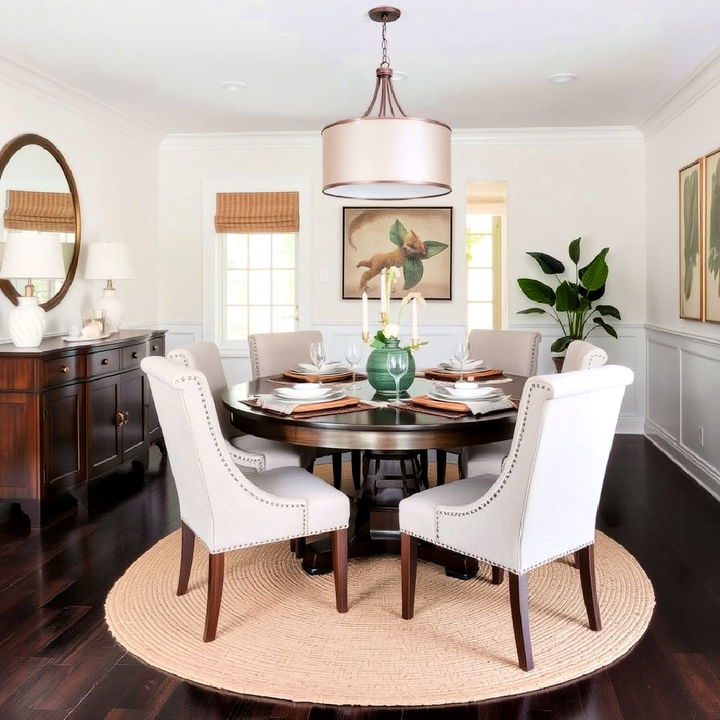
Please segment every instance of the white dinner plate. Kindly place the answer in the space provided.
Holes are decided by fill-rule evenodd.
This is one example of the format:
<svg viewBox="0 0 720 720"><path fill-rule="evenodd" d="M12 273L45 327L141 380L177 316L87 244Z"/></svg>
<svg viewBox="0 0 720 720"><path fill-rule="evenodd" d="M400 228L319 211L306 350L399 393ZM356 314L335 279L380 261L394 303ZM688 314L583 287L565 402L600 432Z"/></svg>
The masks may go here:
<svg viewBox="0 0 720 720"><path fill-rule="evenodd" d="M440 362L437 369L445 371L468 373L481 371L487 369L482 360L470 360L463 363L461 367L458 362L449 361L451 362Z"/></svg>
<svg viewBox="0 0 720 720"><path fill-rule="evenodd" d="M291 387L280 387L275 389L276 394L284 398L294 400L317 399L321 399L337 391L331 387L311 387L305 388L299 387L295 388Z"/></svg>
<svg viewBox="0 0 720 720"><path fill-rule="evenodd" d="M290 397L278 395L278 398L282 401L290 403L294 403L311 404L328 402L341 399L347 396L346 392L342 390L334 390L329 393L321 395L315 395L311 397L301 398L296 396Z"/></svg>
<svg viewBox="0 0 720 720"><path fill-rule="evenodd" d="M437 387L429 393L430 397L447 401L460 401L465 400L470 401L493 400L503 396L503 392L497 388L489 387L485 387L473 389L460 389L441 387Z"/></svg>

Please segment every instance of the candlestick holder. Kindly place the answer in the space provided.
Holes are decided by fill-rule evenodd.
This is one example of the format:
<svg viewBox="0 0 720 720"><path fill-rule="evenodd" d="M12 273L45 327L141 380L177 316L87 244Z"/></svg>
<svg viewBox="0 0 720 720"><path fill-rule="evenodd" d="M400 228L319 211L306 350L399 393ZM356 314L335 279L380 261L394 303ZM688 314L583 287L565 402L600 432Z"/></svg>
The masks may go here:
<svg viewBox="0 0 720 720"><path fill-rule="evenodd" d="M362 341L365 343L369 343L370 339L370 332L368 331L362 331L361 333Z"/></svg>
<svg viewBox="0 0 720 720"><path fill-rule="evenodd" d="M384 311L380 313L380 321L382 326L385 326L389 321L389 317L388 313Z"/></svg>

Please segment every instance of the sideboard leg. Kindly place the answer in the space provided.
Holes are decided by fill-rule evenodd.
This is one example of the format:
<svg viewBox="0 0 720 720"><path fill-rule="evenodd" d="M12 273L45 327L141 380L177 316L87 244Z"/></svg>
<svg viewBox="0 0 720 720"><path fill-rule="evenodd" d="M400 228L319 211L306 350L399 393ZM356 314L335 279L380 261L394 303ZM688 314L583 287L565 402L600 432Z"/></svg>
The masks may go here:
<svg viewBox="0 0 720 720"><path fill-rule="evenodd" d="M19 503L20 509L29 517L31 528L40 528L42 524L42 504L40 500L34 500L28 499Z"/></svg>

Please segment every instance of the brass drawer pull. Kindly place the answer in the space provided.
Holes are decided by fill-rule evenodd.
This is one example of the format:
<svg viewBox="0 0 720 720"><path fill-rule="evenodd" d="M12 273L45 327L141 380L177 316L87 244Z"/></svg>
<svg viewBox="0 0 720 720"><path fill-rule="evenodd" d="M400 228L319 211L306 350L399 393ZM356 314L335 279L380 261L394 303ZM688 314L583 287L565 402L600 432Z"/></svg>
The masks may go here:
<svg viewBox="0 0 720 720"><path fill-rule="evenodd" d="M127 411L125 411L121 414L123 414L123 425L127 425L129 421L129 412Z"/></svg>
<svg viewBox="0 0 720 720"><path fill-rule="evenodd" d="M139 356L137 351L133 351L131 356L133 360L134 359L138 359Z"/></svg>
<svg viewBox="0 0 720 720"><path fill-rule="evenodd" d="M107 366L109 363L109 359L107 358L103 358L101 361L101 365L103 366Z"/></svg>
<svg viewBox="0 0 720 720"><path fill-rule="evenodd" d="M62 365L60 369L60 372L64 374L67 374L69 371L69 367L66 365Z"/></svg>
<svg viewBox="0 0 720 720"><path fill-rule="evenodd" d="M121 428L123 426L124 422L124 416L122 412L117 412L115 416L115 424L117 428Z"/></svg>
<svg viewBox="0 0 720 720"><path fill-rule="evenodd" d="M159 350L159 345L157 344L153 344L152 347L152 351L154 352L158 352Z"/></svg>

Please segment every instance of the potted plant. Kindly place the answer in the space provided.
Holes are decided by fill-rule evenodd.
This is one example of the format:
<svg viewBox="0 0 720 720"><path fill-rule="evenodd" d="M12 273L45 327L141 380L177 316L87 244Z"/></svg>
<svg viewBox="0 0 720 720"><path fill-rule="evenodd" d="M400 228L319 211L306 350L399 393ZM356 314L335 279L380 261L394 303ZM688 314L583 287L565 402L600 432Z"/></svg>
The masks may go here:
<svg viewBox="0 0 720 720"><path fill-rule="evenodd" d="M559 260L542 252L528 252L536 261L545 274L555 276L556 288L538 280L530 278L518 278L518 283L523 293L532 301L549 307L533 307L522 310L517 314L549 314L560 326L563 335L551 344L551 351L557 355L554 359L557 367L561 367L563 356L569 344L576 339L584 340L595 330L601 329L616 339L617 331L604 318L622 319L619 310L612 305L594 304L604 295L609 269L605 258L610 248L603 248L587 265L580 267L581 238L577 238L569 244L568 253L575 269L570 278L559 277L565 272L565 265Z"/></svg>

